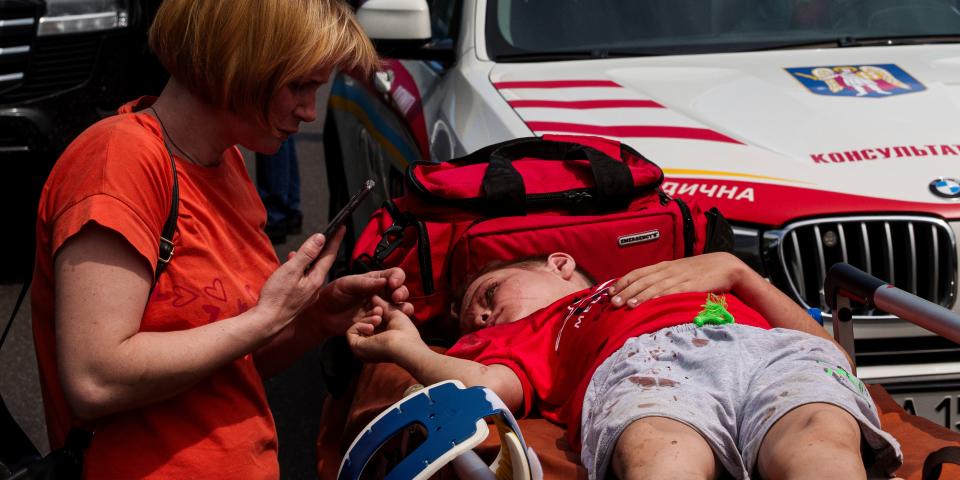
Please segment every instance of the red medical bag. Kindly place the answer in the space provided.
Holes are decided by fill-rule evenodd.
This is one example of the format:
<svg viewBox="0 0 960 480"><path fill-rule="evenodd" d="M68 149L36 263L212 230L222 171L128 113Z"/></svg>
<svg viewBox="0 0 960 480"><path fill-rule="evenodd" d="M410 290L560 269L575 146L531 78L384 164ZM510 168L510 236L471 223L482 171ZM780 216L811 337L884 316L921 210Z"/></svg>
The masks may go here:
<svg viewBox="0 0 960 480"><path fill-rule="evenodd" d="M451 296L470 275L492 260L507 260L562 251L572 254L580 266L598 280L607 280L642 266L701 253L732 249L733 236L729 226L716 209L703 213L696 203L671 198L659 188L664 176L660 168L627 145L600 137L548 136L517 139L492 145L460 158L440 163L418 162L408 167L405 194L392 200L374 214L354 246L352 270L359 271L399 266L405 270L418 323L443 318L449 313Z"/></svg>

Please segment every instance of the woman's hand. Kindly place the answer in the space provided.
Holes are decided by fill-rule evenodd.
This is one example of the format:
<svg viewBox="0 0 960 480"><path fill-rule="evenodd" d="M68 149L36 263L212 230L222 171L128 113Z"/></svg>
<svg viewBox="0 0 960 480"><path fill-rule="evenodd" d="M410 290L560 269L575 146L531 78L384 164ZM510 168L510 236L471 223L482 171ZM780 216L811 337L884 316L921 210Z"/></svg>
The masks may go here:
<svg viewBox="0 0 960 480"><path fill-rule="evenodd" d="M626 305L630 308L636 307L645 301L665 295L690 292L732 292L749 272L749 267L732 254L720 252L694 256L660 263L634 270L620 278L609 291L613 295L612 304L617 307Z"/></svg>
<svg viewBox="0 0 960 480"><path fill-rule="evenodd" d="M410 294L403 284L405 277L401 269L392 269L344 277L323 286L324 280L335 259L337 250L345 231L342 227L327 246L312 241L316 236L305 242L300 249L288 255L288 261L278 269L261 291L261 303L284 315L281 328L273 331L270 341L256 351L257 368L265 378L278 373L298 359L301 355L332 335L343 335L350 326L363 315L363 311L372 296L379 295L389 299L404 311L412 314L413 306L403 303ZM317 262L308 268L315 257ZM295 315L296 321L289 321Z"/></svg>
<svg viewBox="0 0 960 480"><path fill-rule="evenodd" d="M372 301L359 317L357 322L347 330L346 334L349 345L358 358L365 362L373 362L396 361L401 349L415 349L419 347L427 348L416 327L407 314L378 297L373 297Z"/></svg>
<svg viewBox="0 0 960 480"><path fill-rule="evenodd" d="M326 240L322 234L313 235L306 240L297 251L290 254L287 261L280 266L263 285L256 308L266 313L273 321L274 333L281 330L306 308L313 304L318 298L327 273L335 258L337 249L344 234L342 229L325 250ZM315 264L310 268L315 259Z"/></svg>
<svg viewBox="0 0 960 480"><path fill-rule="evenodd" d="M351 275L339 278L322 288L317 301L311 310L311 314L315 315L314 321L318 322L327 335L343 335L359 317L369 310L371 297L387 298L393 304L388 307L398 309L406 315L413 315L413 305L404 302L409 298L409 291L403 284L406 278L402 269L395 268L370 272L358 275Z"/></svg>

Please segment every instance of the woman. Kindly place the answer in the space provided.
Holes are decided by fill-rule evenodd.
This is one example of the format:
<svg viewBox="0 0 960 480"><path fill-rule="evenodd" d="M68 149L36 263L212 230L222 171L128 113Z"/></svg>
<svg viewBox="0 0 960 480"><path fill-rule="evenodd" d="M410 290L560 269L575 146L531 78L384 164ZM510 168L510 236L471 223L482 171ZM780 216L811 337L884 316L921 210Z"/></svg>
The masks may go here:
<svg viewBox="0 0 960 480"><path fill-rule="evenodd" d="M265 211L247 175L237 143L257 152L272 153L305 121L315 120L315 93L336 67L369 72L377 65L376 54L348 9L338 0L164 0L150 32L150 45L172 76L159 98L143 98L121 108L121 114L101 121L80 135L63 154L46 183L39 208L37 266L32 295L35 339L51 447L62 446L67 430L76 425L96 431L84 460L87 478L278 478L277 436L260 378L284 367L328 336L344 333L364 298L379 290L400 303L407 297L402 270L392 270L344 278L322 285L343 232L332 240L314 234L280 266L263 229ZM160 234L173 200L173 172L169 154L175 158L179 206L173 258L154 284Z"/></svg>

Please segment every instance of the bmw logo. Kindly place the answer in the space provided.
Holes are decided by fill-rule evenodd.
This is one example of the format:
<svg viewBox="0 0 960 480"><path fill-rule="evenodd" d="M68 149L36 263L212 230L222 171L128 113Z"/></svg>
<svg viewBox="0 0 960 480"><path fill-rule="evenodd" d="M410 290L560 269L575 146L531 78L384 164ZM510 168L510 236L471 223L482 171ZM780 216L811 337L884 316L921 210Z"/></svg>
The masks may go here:
<svg viewBox="0 0 960 480"><path fill-rule="evenodd" d="M930 191L935 195L942 198L955 199L960 198L960 183L958 180L950 178L945 178L941 177L931 182L929 186Z"/></svg>

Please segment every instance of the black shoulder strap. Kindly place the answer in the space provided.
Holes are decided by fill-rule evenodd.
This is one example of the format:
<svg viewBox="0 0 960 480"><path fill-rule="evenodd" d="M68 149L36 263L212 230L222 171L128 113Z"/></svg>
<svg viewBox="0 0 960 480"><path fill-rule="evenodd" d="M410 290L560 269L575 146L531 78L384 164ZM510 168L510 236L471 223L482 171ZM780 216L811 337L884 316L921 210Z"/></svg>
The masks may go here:
<svg viewBox="0 0 960 480"><path fill-rule="evenodd" d="M48 456L34 463L32 468L15 472L15 477L31 478L39 471L49 471L57 478L79 478L82 473L83 455L95 432L73 426L69 432L64 447L51 452ZM155 286L160 276L172 258L174 251L173 236L177 225L179 197L176 167L172 153L167 146L167 151L171 164L173 182L171 206L160 236L159 253L153 286ZM22 287L11 315L0 337L0 349L4 343L32 281L32 275ZM8 418L19 432L19 436L22 440L24 451L32 455L39 454L21 428L12 418L4 402L0 398L0 420ZM5 467L1 460L0 467Z"/></svg>
<svg viewBox="0 0 960 480"><path fill-rule="evenodd" d="M168 146L167 151L170 161L173 178L172 197L171 206L160 236L158 261L156 266L154 284L158 281L160 276L165 269L172 258L174 253L174 247L173 238L176 228L178 216L178 205L179 201L178 184L178 180L174 158Z"/></svg>
<svg viewBox="0 0 960 480"><path fill-rule="evenodd" d="M164 270L172 258L174 251L173 237L176 227L178 216L178 205L179 201L178 186L178 180L173 156L168 147L167 150L171 163L171 167L173 178L172 199L171 206L160 236L159 255L158 262L155 274L154 285ZM32 274L31 278L26 281L21 289L11 315L0 337L0 346L1 348L7 336L18 311L32 282Z"/></svg>

